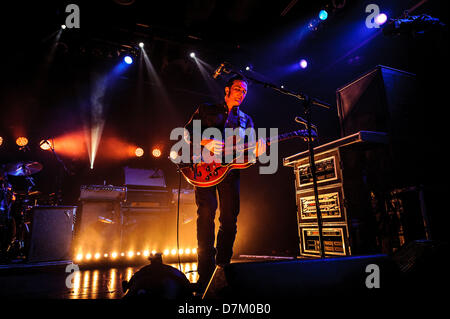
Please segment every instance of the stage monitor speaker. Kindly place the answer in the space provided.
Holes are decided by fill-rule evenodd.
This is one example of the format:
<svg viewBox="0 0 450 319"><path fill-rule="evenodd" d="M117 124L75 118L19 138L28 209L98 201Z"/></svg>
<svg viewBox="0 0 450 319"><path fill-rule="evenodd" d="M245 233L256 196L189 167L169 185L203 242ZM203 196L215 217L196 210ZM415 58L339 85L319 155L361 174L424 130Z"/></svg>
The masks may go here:
<svg viewBox="0 0 450 319"><path fill-rule="evenodd" d="M375 131L388 133L389 139L389 153L392 163L391 171L395 185L402 186L420 184L427 177L424 169L427 156L425 146L431 137L427 128L424 116L425 113L419 86L414 74L384 66L379 65L336 91L337 105L342 137L361 131Z"/></svg>
<svg viewBox="0 0 450 319"><path fill-rule="evenodd" d="M72 243L74 226L77 206L36 206L33 210L32 227L30 245L27 262L42 262L47 261L70 260L72 257Z"/></svg>
<svg viewBox="0 0 450 319"><path fill-rule="evenodd" d="M395 293L395 280L398 273L398 269L393 261L385 255L367 255L320 259L232 263L222 268L217 267L211 280L203 296L204 299L232 299L236 298L251 299L292 299L304 296L371 295L389 293ZM379 275L379 289L371 286L375 281L375 270ZM369 288L365 282L370 281Z"/></svg>
<svg viewBox="0 0 450 319"><path fill-rule="evenodd" d="M414 116L417 111L417 92L415 75L407 72L380 65L371 70L336 91L338 111L341 127L341 133L343 137L361 131L373 131L390 133L391 137L397 139L409 139L408 132L418 128L412 124L421 119Z"/></svg>

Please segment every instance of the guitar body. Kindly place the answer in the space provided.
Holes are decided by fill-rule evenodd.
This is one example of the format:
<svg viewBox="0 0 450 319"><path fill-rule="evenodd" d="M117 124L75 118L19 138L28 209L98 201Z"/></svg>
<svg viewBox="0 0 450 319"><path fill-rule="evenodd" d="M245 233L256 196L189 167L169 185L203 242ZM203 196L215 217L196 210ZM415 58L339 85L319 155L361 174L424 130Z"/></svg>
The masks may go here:
<svg viewBox="0 0 450 319"><path fill-rule="evenodd" d="M180 164L179 165L180 170L186 180L192 185L198 187L208 187L216 185L224 179L230 170L237 169L244 169L249 167L255 163L256 159L249 160L248 155L244 150L250 148L246 143L243 148L239 149L233 148L229 150L233 156L233 160L229 163L224 163L220 161L212 162L210 163L202 161L198 163ZM308 134L305 130L299 130L288 133L279 135L274 139L267 139L265 144L270 145L271 143L296 137L307 138ZM317 136L316 132L311 132L311 137L312 139ZM227 150L225 150L225 154L227 154Z"/></svg>
<svg viewBox="0 0 450 319"><path fill-rule="evenodd" d="M244 169L249 167L255 163L253 162L246 162L240 163L237 158L231 163L226 164L216 163L218 162L207 163L203 162L190 164L186 166L180 168L181 172L186 180L193 186L202 187L208 187L216 185L222 181L227 175L230 170L237 169Z"/></svg>

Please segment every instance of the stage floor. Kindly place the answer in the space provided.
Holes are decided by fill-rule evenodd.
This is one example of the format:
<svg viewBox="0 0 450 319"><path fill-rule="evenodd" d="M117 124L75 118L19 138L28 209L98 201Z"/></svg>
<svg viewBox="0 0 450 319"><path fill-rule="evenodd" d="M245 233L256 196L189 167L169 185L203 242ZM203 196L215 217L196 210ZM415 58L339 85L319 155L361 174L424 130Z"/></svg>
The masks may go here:
<svg viewBox="0 0 450 319"><path fill-rule="evenodd" d="M82 268L76 272L72 272L70 263L62 264L58 265L35 267L22 267L0 271L0 297L15 298L36 298L40 299L44 298L57 299L119 299L123 297L124 293L122 290L122 281L129 281L133 274L145 265L131 266ZM190 282L194 283L198 280L197 267L197 263L193 262L181 263L181 269L186 275ZM178 269L178 264L168 264Z"/></svg>
<svg viewBox="0 0 450 319"><path fill-rule="evenodd" d="M53 262L32 264L0 265L0 298L5 298L19 299L23 298L50 299L119 299L123 297L124 293L122 289L122 281L129 281L133 274L147 264L132 265L94 266L81 266L78 272L72 272L73 266L72 261L61 261L59 262ZM192 284L198 281L197 262L181 262L181 270ZM234 262L245 262L277 259L277 257L259 256L240 256L240 258L231 260ZM165 263L171 266L179 269L178 263Z"/></svg>

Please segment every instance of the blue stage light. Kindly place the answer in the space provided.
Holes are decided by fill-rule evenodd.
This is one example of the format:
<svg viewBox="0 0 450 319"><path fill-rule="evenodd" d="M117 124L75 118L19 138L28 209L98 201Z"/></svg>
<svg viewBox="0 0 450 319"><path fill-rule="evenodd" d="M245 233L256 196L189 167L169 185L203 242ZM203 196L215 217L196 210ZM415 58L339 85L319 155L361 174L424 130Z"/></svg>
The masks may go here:
<svg viewBox="0 0 450 319"><path fill-rule="evenodd" d="M379 25L380 25L384 24L387 20L387 15L383 13L379 14L375 19L375 22Z"/></svg>
<svg viewBox="0 0 450 319"><path fill-rule="evenodd" d="M133 63L133 59L129 56L128 55L124 57L124 62L128 64L132 64Z"/></svg>
<svg viewBox="0 0 450 319"><path fill-rule="evenodd" d="M326 10L321 10L319 13L319 19L322 20L326 20L328 16L328 14Z"/></svg>
<svg viewBox="0 0 450 319"><path fill-rule="evenodd" d="M303 69L305 69L306 68L308 64L306 60L304 59L302 59L299 63L300 67Z"/></svg>

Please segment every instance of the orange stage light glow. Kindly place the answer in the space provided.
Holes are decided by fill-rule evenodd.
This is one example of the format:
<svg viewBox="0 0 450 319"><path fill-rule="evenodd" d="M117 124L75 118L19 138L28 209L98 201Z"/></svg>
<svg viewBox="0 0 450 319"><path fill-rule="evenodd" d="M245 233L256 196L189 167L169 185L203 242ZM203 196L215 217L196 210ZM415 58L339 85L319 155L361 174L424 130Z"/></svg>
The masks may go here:
<svg viewBox="0 0 450 319"><path fill-rule="evenodd" d="M106 159L111 160L123 160L131 158L136 156L136 152L137 146L126 142L116 137L106 137L104 136L99 146L98 153L97 157Z"/></svg>
<svg viewBox="0 0 450 319"><path fill-rule="evenodd" d="M78 131L70 133L54 138L52 147L54 147L56 152L59 154L70 157L79 158L86 156L87 152L85 141L85 135L83 131Z"/></svg>
<svg viewBox="0 0 450 319"><path fill-rule="evenodd" d="M160 157L161 155L162 154L160 149L158 148L154 148L152 151L152 155L155 157Z"/></svg>
<svg viewBox="0 0 450 319"><path fill-rule="evenodd" d="M142 148L138 147L137 149L136 147L135 154L138 158L139 157L143 156L144 152L144 150Z"/></svg>
<svg viewBox="0 0 450 319"><path fill-rule="evenodd" d="M28 139L25 137L21 136L16 139L16 144L20 147L26 146L28 143Z"/></svg>
<svg viewBox="0 0 450 319"><path fill-rule="evenodd" d="M52 148L52 144L51 141L47 140L41 140L40 144L40 148L43 150L48 150Z"/></svg>

